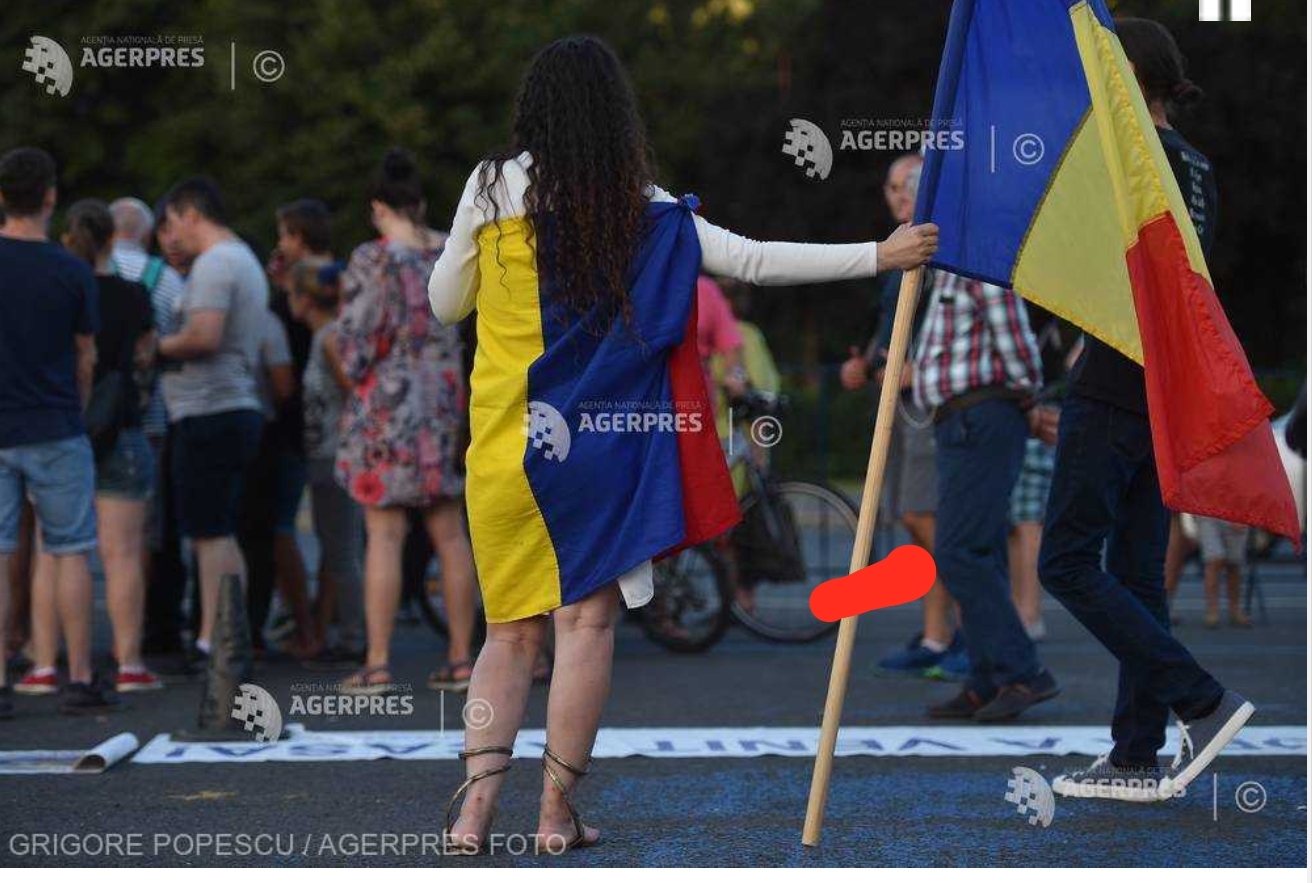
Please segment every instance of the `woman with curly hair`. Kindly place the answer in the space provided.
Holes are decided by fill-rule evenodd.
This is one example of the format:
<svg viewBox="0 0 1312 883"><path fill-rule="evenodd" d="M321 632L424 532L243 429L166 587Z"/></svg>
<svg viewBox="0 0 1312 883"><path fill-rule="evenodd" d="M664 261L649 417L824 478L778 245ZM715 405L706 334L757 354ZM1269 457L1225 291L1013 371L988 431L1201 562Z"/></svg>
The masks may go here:
<svg viewBox="0 0 1312 883"><path fill-rule="evenodd" d="M355 249L340 280L344 305L336 337L343 371L354 386L341 420L336 479L365 510L367 545L365 560L365 615L367 646L365 666L341 684L344 693L381 694L394 688L389 666L390 641L400 598L402 579L402 548L408 529L407 510L419 510L442 564L444 602L449 625L448 663L429 679L435 689L464 690L472 671L471 648L475 612L473 559L460 512L465 480L459 469L459 443L467 397L462 364L463 345L457 328L435 322L426 301L425 282L447 238L423 225L424 202L419 174L408 152L388 151L371 192L372 222L382 236Z"/></svg>
<svg viewBox="0 0 1312 883"><path fill-rule="evenodd" d="M466 736L467 779L453 797L447 815L447 844L458 852L476 852L485 844L502 778L524 713L535 655L546 637L547 613L554 621L556 655L548 702L537 846L552 852L595 844L601 835L578 818L571 792L586 770L610 681L616 615L620 602L637 607L653 597L651 560L711 537L735 524L739 514L710 411L696 347L695 282L701 270L758 284L784 285L874 276L879 270L920 265L936 250L937 230L931 225L898 229L887 241L836 245L757 242L734 235L694 215L695 198L675 199L655 185L647 142L627 76L612 51L594 37L569 37L546 45L532 61L519 91L509 149L492 155L471 173L455 215L450 238L428 284L433 312L446 324L478 311L478 339L472 381L468 516L489 630L470 683Z"/></svg>

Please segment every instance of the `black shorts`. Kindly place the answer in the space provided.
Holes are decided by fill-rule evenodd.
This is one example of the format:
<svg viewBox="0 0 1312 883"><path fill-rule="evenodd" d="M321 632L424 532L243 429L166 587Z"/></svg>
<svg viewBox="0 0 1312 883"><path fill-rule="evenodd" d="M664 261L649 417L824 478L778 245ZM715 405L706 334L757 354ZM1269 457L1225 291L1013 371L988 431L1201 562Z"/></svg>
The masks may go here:
<svg viewBox="0 0 1312 883"><path fill-rule="evenodd" d="M238 410L209 415L184 418L171 426L172 461L171 465L175 510L181 534L186 537L203 539L236 535L238 526L245 473L258 449L264 421L263 415L258 411Z"/></svg>

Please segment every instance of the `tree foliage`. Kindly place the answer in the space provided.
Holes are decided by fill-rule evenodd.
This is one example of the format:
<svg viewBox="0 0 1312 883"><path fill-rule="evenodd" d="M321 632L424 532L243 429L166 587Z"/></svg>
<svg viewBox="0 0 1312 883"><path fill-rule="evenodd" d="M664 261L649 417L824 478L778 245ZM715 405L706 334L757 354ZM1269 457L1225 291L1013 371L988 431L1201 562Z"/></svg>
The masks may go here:
<svg viewBox="0 0 1312 883"><path fill-rule="evenodd" d="M845 121L927 118L949 9L947 2L800 0L501 0L494 2L435 0L260 2L100 0L94 3L8 3L0 28L7 62L1 82L0 149L37 143L61 162L63 198L136 194L151 201L182 175L209 173L223 185L238 230L266 248L272 243L274 207L299 196L318 196L335 209L342 252L371 235L364 195L372 169L386 146L403 145L416 152L427 176L431 222L444 227L473 162L506 138L511 101L521 70L538 46L563 33L592 32L610 41L632 72L667 190L699 193L712 220L756 237L848 240L885 236L891 225L879 186L892 152L840 152L828 181L809 179L779 151L790 117L805 117L836 137ZM1160 18L1173 29L1210 101L1179 128L1216 163L1222 192L1222 220L1212 269L1219 291L1256 365L1300 367L1304 348L1304 8L1290 0L1264 1L1252 25L1198 23L1193 2L1119 0L1116 12ZM851 283L760 294L755 313L783 361L835 360L861 336L872 299L871 285ZM201 69L78 69L69 97L49 96L19 69L22 49L32 33L57 39L74 56L87 35L202 35L207 60ZM254 55L269 48L284 55L287 73L275 83L261 84L250 71Z"/></svg>

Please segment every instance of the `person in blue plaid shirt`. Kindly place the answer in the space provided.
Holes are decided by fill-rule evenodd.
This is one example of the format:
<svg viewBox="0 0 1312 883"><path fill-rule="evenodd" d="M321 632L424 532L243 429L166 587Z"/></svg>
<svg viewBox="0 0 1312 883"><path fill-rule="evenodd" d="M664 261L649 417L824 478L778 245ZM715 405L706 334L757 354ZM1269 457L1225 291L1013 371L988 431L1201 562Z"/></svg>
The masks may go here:
<svg viewBox="0 0 1312 883"><path fill-rule="evenodd" d="M1027 437L1038 432L1041 415L1033 404L1043 379L1039 350L1022 301L1013 291L936 270L926 322L916 349L913 386L918 404L934 411L939 495L935 557L940 575L961 609L962 628L971 664L971 675L957 696L928 708L930 717L968 719L983 722L1012 719L1031 706L1056 696L1060 688L1043 665L1012 604L1008 574L1007 541L1011 495L1021 469Z"/></svg>

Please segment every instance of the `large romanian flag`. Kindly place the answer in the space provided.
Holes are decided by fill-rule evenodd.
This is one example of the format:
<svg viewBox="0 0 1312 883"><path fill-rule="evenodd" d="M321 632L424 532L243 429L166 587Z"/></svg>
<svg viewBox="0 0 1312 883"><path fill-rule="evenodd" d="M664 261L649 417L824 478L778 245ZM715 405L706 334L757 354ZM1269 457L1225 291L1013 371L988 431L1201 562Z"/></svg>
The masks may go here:
<svg viewBox="0 0 1312 883"><path fill-rule="evenodd" d="M478 233L481 286L478 292L478 342L473 373L466 501L473 548L488 622L502 622L535 616L578 601L650 561L713 538L738 523L740 512L716 430L696 343L696 284L702 257L693 216L695 198L650 203L648 228L629 270L629 309L623 319L602 320L597 310L582 317L563 309L554 296L559 283L540 273L535 249L552 247L553 230L533 231L523 216L483 226Z"/></svg>
<svg viewBox="0 0 1312 883"><path fill-rule="evenodd" d="M939 138L927 153L916 217L941 226L940 249L932 265L1006 287L1064 317L1144 366L1155 455L1165 504L1174 509L1260 526L1298 540L1299 530L1295 507L1268 422L1272 409L1255 382L1248 361L1219 304L1193 224L1103 0L955 0L937 88L932 127L939 132L961 131L962 139Z"/></svg>

